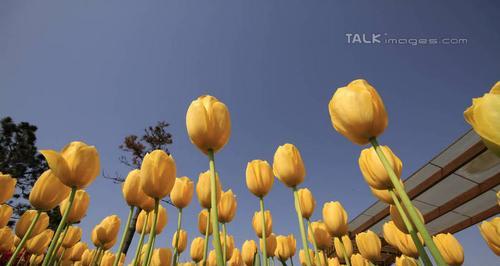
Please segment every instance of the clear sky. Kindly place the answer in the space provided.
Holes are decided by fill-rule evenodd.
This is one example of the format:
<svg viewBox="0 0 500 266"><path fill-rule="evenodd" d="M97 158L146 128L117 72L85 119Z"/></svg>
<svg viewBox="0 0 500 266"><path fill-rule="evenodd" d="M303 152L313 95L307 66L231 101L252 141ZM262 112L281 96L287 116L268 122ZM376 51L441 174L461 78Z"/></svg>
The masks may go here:
<svg viewBox="0 0 500 266"><path fill-rule="evenodd" d="M307 170L307 179L302 185L311 189L318 203L313 219L319 219L324 201L340 200L352 219L374 201L356 163L361 148L349 142L332 129L326 105L335 89L357 78L365 78L376 87L384 100L389 114L389 125L380 142L390 145L404 163L403 175L407 177L471 127L463 120L463 112L473 97L482 96L500 77L500 1L421 1L417 3L386 1L277 1L5 1L0 2L0 116L11 116L17 121L27 121L38 125L38 148L60 149L69 141L80 140L96 146L100 152L103 172L127 174L128 169L119 163L119 145L126 134L140 134L143 128L160 120L169 121L174 143L170 149L177 163L178 174L197 179L199 173L208 169L207 159L189 142L185 125L185 113L191 101L202 94L212 94L228 105L232 119L232 135L228 144L216 157L224 189L232 188L239 200L238 214L227 230L235 236L238 248L247 239L257 239L251 227L252 214L258 209L258 201L246 189L244 178L247 161L263 158L271 162L275 149L286 142L294 143L301 151ZM89 241L91 228L107 215L116 213L125 221L128 208L122 199L120 187L100 177L88 188L91 197L91 208L81 225L85 232L83 240ZM274 233L299 235L290 190L277 181L265 203L273 213ZM467 38L467 44L407 45L372 44L349 44L345 33L365 33L400 38ZM495 265L499 261L481 239L477 226L456 235L465 249L466 265ZM184 226L189 230L189 240L199 235L196 228L199 205L195 197L185 213ZM157 246L169 246L177 215L173 208L168 207L169 223L157 242ZM187 260L189 252L185 252L180 260Z"/></svg>

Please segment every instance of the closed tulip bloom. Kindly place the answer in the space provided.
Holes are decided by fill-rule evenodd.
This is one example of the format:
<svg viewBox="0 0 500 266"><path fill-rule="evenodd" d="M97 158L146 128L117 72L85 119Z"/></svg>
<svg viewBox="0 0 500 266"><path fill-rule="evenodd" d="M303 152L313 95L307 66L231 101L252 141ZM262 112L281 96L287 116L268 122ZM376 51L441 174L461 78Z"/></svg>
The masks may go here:
<svg viewBox="0 0 500 266"><path fill-rule="evenodd" d="M334 129L352 142L360 145L364 145L368 143L370 138L378 136L383 133L388 124L388 117L382 100L376 90L366 81L362 79L358 79L351 82L345 87L338 88L330 100L328 107L331 120Z"/></svg>
<svg viewBox="0 0 500 266"><path fill-rule="evenodd" d="M303 266L307 266L309 264L307 264L305 251L302 248L299 252L299 260L301 265ZM315 256L314 252L310 249L309 248L309 253L311 260L311 261L315 261Z"/></svg>
<svg viewBox="0 0 500 266"><path fill-rule="evenodd" d="M151 262L150 265L153 266L158 266L171 265L172 257L172 251L168 248L159 248L154 250L151 258Z"/></svg>
<svg viewBox="0 0 500 266"><path fill-rule="evenodd" d="M120 218L116 215L110 215L103 219L99 225L97 226L96 233L97 238L100 243L105 244L111 242L116 239L117 236L120 228L120 222L121 224Z"/></svg>
<svg viewBox="0 0 500 266"><path fill-rule="evenodd" d="M177 238L177 232L175 232L173 237L172 240L172 247L177 249L179 253L181 253L186 249L187 245L187 241L188 235L186 231L182 229L181 229L179 234L178 243L177 247L176 247L175 242L175 241Z"/></svg>
<svg viewBox="0 0 500 266"><path fill-rule="evenodd" d="M395 262L395 266L417 266L419 265L417 261L417 260L414 259L410 257L404 256L406 255L402 255L398 257L396 257Z"/></svg>
<svg viewBox="0 0 500 266"><path fill-rule="evenodd" d="M290 249L290 257L293 257L295 255L296 251L296 240L293 234L289 234L291 235L288 235L288 242Z"/></svg>
<svg viewBox="0 0 500 266"><path fill-rule="evenodd" d="M195 237L191 243L190 250L190 255L191 259L197 263L203 259L204 239L200 237Z"/></svg>
<svg viewBox="0 0 500 266"><path fill-rule="evenodd" d="M44 254L38 255L34 255L34 254L30 257L29 264L30 265L41 265L41 262L42 264L44 258Z"/></svg>
<svg viewBox="0 0 500 266"><path fill-rule="evenodd" d="M301 156L299 150L292 144L286 144L279 146L274 155L273 168L274 175L282 182L289 187L294 187L303 182L305 177L306 173L305 167Z"/></svg>
<svg viewBox="0 0 500 266"><path fill-rule="evenodd" d="M479 227L480 232L487 244L494 253L498 256L500 256L500 217L496 217L489 221L483 221L481 225Z"/></svg>
<svg viewBox="0 0 500 266"><path fill-rule="evenodd" d="M346 235L345 235L340 238L336 237L335 239L334 237L334 245L337 256L341 261L341 262L345 263L344 259L344 255L340 243L341 240L344 246L347 257L351 257L353 253L353 248L351 239Z"/></svg>
<svg viewBox="0 0 500 266"><path fill-rule="evenodd" d="M358 160L360 169L365 180L372 188L381 190L382 189L388 189L393 187L393 185L388 174L380 160L374 148L370 147L363 150L362 151ZM388 146L380 146L381 150L385 155L391 167L398 178L400 178L402 170L402 163L400 159L396 156Z"/></svg>
<svg viewBox="0 0 500 266"><path fill-rule="evenodd" d="M70 143L59 152L52 150L41 150L40 153L45 157L52 172L60 179L62 183L69 187L74 188L82 189L86 187L91 183L92 183L99 173L100 169L100 165L99 154L94 146L90 146L82 142L76 141Z"/></svg>
<svg viewBox="0 0 500 266"><path fill-rule="evenodd" d="M331 238L330 234L329 234L326 226L323 222L319 221L316 221L311 223L308 231L308 240L312 243L314 238L316 242L318 249L323 250L324 250L331 246Z"/></svg>
<svg viewBox="0 0 500 266"><path fill-rule="evenodd" d="M147 196L142 189L140 185L141 175L139 169L135 169L130 171L122 185L122 194L126 202L130 206L140 207L143 202Z"/></svg>
<svg viewBox="0 0 500 266"><path fill-rule="evenodd" d="M14 248L15 236L12 232L12 230L8 227L4 227L0 228L0 253L8 251L10 251L13 246Z"/></svg>
<svg viewBox="0 0 500 266"><path fill-rule="evenodd" d="M205 171L207 172L200 173L199 176L198 181L196 185L196 191L198 199L199 202L202 207L207 209L211 208L211 192L210 175L210 171ZM219 202L221 194L222 188L220 183L218 174L216 174L216 198L217 202Z"/></svg>
<svg viewBox="0 0 500 266"><path fill-rule="evenodd" d="M351 265L354 266L370 266L370 262L365 258L362 255L358 254L353 254L350 259L351 261Z"/></svg>
<svg viewBox="0 0 500 266"><path fill-rule="evenodd" d="M51 170L46 170L37 180L34 185L31 191L29 196L29 200L31 204L35 209L43 211L47 211L53 209L63 201L69 194L71 189L67 186L62 183L58 177L53 174Z"/></svg>
<svg viewBox="0 0 500 266"><path fill-rule="evenodd" d="M143 226L146 221L146 217L148 212L147 212L143 210L139 213L136 223L135 231L139 234L142 234L142 230ZM146 230L145 234L147 234L150 232ZM154 214L150 212L149 215L153 215Z"/></svg>
<svg viewBox="0 0 500 266"><path fill-rule="evenodd" d="M262 213L260 210L259 212L255 212L252 221L252 226L256 234L259 238L262 238L262 231L263 233L262 226ZM265 223L265 232L266 236L269 236L272 232L272 216L270 211L267 209L264 213L266 225Z"/></svg>
<svg viewBox="0 0 500 266"><path fill-rule="evenodd" d="M82 230L80 227L74 226L69 226L67 230L66 236L64 238L62 243L62 247L66 248L70 248L71 247L81 240L82 234Z"/></svg>
<svg viewBox="0 0 500 266"><path fill-rule="evenodd" d="M328 202L324 204L322 212L324 222L330 234L335 237L340 237L346 234L348 229L348 215L343 207L340 202L336 201L334 202Z"/></svg>
<svg viewBox="0 0 500 266"><path fill-rule="evenodd" d="M402 218L397 209L394 205L391 205L390 208L390 215L392 220L398 229L406 234L408 234L409 233L404 223ZM416 208L414 208L417 213L419 216L422 223L425 224L424 218L420 211Z"/></svg>
<svg viewBox="0 0 500 266"><path fill-rule="evenodd" d="M377 234L370 230L357 234L355 238L358 249L362 256L367 259L373 262L379 260L381 257L381 242Z"/></svg>
<svg viewBox="0 0 500 266"><path fill-rule="evenodd" d="M12 216L13 210L10 206L5 204L1 204L0 207L0 228L1 228L7 225L10 218Z"/></svg>
<svg viewBox="0 0 500 266"><path fill-rule="evenodd" d="M26 242L26 250L30 253L37 255L40 255L45 253L47 249L54 234L54 232L50 229L45 229L44 231L37 235L32 238Z"/></svg>
<svg viewBox="0 0 500 266"><path fill-rule="evenodd" d="M243 266L243 261L241 253L238 248L234 248L232 255L227 264L229 266Z"/></svg>
<svg viewBox="0 0 500 266"><path fill-rule="evenodd" d="M383 236L386 242L390 245L395 248L397 248L398 237L398 233L399 229L395 226L393 221L390 221L383 224L382 230Z"/></svg>
<svg viewBox="0 0 500 266"><path fill-rule="evenodd" d="M69 253L69 259L72 261L80 261L82 258L83 254L87 249L88 247L86 243L82 242L79 242L74 245L69 249L70 250L65 251Z"/></svg>
<svg viewBox="0 0 500 266"><path fill-rule="evenodd" d="M107 251L106 251L102 257L101 259L100 266L112 266L114 262L115 258L115 254L111 252Z"/></svg>
<svg viewBox="0 0 500 266"><path fill-rule="evenodd" d="M268 235L270 236L266 238L266 252L268 257L273 257L275 256L275 252L277 245L276 235L275 234ZM259 240L261 251L262 249L264 244L262 239Z"/></svg>
<svg viewBox="0 0 500 266"><path fill-rule="evenodd" d="M90 202L90 198L88 194L83 190L77 190L75 196L73 204L69 213L67 217L67 222L68 224L80 222L85 216ZM69 197L61 201L60 208L60 212L62 216L69 205Z"/></svg>
<svg viewBox="0 0 500 266"><path fill-rule="evenodd" d="M188 206L191 202L194 191L194 183L188 177L184 176L183 177L177 178L176 178L174 186L170 194L170 198L172 202L177 208L182 209Z"/></svg>
<svg viewBox="0 0 500 266"><path fill-rule="evenodd" d="M303 218L308 219L312 216L313 213L316 206L316 201L310 190L306 188L304 188L298 190L299 202L301 211Z"/></svg>
<svg viewBox="0 0 500 266"><path fill-rule="evenodd" d="M211 235L212 233L212 227L211 222L209 218L210 214L209 214L208 210L204 209L202 210L201 210L198 216L198 229L200 233L200 234L204 235L206 234L207 226L207 219L208 221L208 234Z"/></svg>
<svg viewBox="0 0 500 266"><path fill-rule="evenodd" d="M145 155L141 165L141 186L146 195L156 199L161 199L170 194L175 182L176 172L176 165L173 157L162 150L155 150Z"/></svg>
<svg viewBox="0 0 500 266"><path fill-rule="evenodd" d="M473 103L464 113L465 120L472 126L474 130L481 138L490 151L500 156L500 82L497 82L492 88L489 93L485 93L483 97L473 99Z"/></svg>
<svg viewBox="0 0 500 266"><path fill-rule="evenodd" d="M82 265L86 266L90 266L92 259L95 255L96 255L97 251L96 249L88 249L83 252L81 260L82 264Z"/></svg>
<svg viewBox="0 0 500 266"><path fill-rule="evenodd" d="M370 187L370 189L372 193L375 197L383 202L388 203L386 204L394 205L394 202L390 193L389 190L385 189L380 190L372 187ZM404 188L404 183L403 183L400 178L399 181L402 187ZM396 194L395 194L396 196L398 195Z"/></svg>
<svg viewBox="0 0 500 266"><path fill-rule="evenodd" d="M207 266L217 266L217 262L215 250L211 250L208 255L207 264Z"/></svg>
<svg viewBox="0 0 500 266"><path fill-rule="evenodd" d="M233 250L234 250L234 240L233 236L229 235L226 235L225 240L222 233L223 232L220 232L220 236L221 246L222 247L226 246L226 260L228 260L231 258Z"/></svg>
<svg viewBox="0 0 500 266"><path fill-rule="evenodd" d="M224 223L228 223L232 221L236 213L237 205L237 201L236 197L230 188L228 191L224 192L221 193L221 197L218 203L218 218L219 222Z"/></svg>
<svg viewBox="0 0 500 266"><path fill-rule="evenodd" d="M461 245L455 237L452 234L448 233L446 234L440 234L433 236L433 240L435 243L439 251L448 265L453 266L462 265L464 261L464 254L463 249Z"/></svg>
<svg viewBox="0 0 500 266"><path fill-rule="evenodd" d="M418 258L419 256L418 250L410 234L406 234L398 230L397 236L398 236L397 240L397 244L396 248L401 251L402 254L409 257ZM423 242L420 238L421 243Z"/></svg>
<svg viewBox="0 0 500 266"><path fill-rule="evenodd" d="M30 225L37 213L37 211L33 210L27 210L22 214L20 218L16 224L15 231L16 235L20 238L23 238L27 231ZM29 239L39 234L47 228L49 224L49 219L48 215L44 212L42 212L31 233L28 239Z"/></svg>
<svg viewBox="0 0 500 266"><path fill-rule="evenodd" d="M246 173L246 184L251 193L260 198L264 197L268 194L272 187L274 182L274 176L273 171L271 167L267 161L261 160L253 160L247 164Z"/></svg>
<svg viewBox="0 0 500 266"><path fill-rule="evenodd" d="M328 258L327 265L330 266L341 266L339 259L336 257L332 257L334 258Z"/></svg>
<svg viewBox="0 0 500 266"><path fill-rule="evenodd" d="M0 204L4 203L12 197L15 191L15 187L17 182L17 179L12 178L10 175L1 173L0 171Z"/></svg>
<svg viewBox="0 0 500 266"><path fill-rule="evenodd" d="M157 222L155 230L155 234L158 235L162 232L167 223L168 219L167 211L166 210L163 206L159 205L158 213ZM150 232L153 225L154 220L154 216L151 212L148 218L148 223L146 227L147 232Z"/></svg>
<svg viewBox="0 0 500 266"><path fill-rule="evenodd" d="M139 207L142 211L143 210L147 212L150 212L154 210L155 206L155 200L152 198L146 195L146 196L141 203Z"/></svg>
<svg viewBox="0 0 500 266"><path fill-rule="evenodd" d="M276 243L275 256L281 261L285 261L289 259L291 255L289 240L287 236L279 235L277 236L276 237Z"/></svg>
<svg viewBox="0 0 500 266"><path fill-rule="evenodd" d="M199 97L190 104L186 116L186 124L189 137L192 143L198 147L203 153L207 154L209 149L216 152L223 148L228 141L231 133L231 121L229 111L225 104L221 102L215 97L208 95L204 95Z"/></svg>
<svg viewBox="0 0 500 266"><path fill-rule="evenodd" d="M243 262L244 262L246 266L253 266L254 262L254 256L257 251L257 246L254 240L247 240L243 243L242 248L242 254Z"/></svg>

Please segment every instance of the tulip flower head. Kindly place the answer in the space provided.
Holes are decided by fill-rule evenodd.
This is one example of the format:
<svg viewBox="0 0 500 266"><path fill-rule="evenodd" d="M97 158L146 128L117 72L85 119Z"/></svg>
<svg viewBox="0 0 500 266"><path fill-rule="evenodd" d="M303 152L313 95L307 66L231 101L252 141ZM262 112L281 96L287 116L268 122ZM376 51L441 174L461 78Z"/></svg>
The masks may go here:
<svg viewBox="0 0 500 266"><path fill-rule="evenodd" d="M230 188L228 191L220 193L222 194L218 203L218 218L219 222L224 223L228 223L232 221L236 213L237 205L237 201L236 197L232 191Z"/></svg>
<svg viewBox="0 0 500 266"><path fill-rule="evenodd" d="M390 207L390 215L392 220L399 230L407 234L409 233L398 210L397 210L396 206L392 205ZM416 208L414 208L417 213L419 216L422 223L425 224L424 218L420 211Z"/></svg>
<svg viewBox="0 0 500 266"><path fill-rule="evenodd" d="M206 208L207 209L211 208L211 194L210 175L210 171L205 171L207 172L200 173L199 176L198 181L196 185L196 191L198 199L199 202L202 208ZM222 188L220 183L218 174L216 174L216 198L217 202L219 202L221 195Z"/></svg>
<svg viewBox="0 0 500 266"><path fill-rule="evenodd" d="M161 234L161 233L165 227L168 221L168 215L166 210L163 206L159 205L157 220L155 231L156 236L157 235ZM148 222L146 226L146 232L151 232L151 228L153 227L154 217L153 213L149 213L151 214L148 217Z"/></svg>
<svg viewBox="0 0 500 266"><path fill-rule="evenodd" d="M208 255L207 264L207 266L217 266L217 261L216 254L215 250L211 250Z"/></svg>
<svg viewBox="0 0 500 266"><path fill-rule="evenodd" d="M15 231L16 235L20 238L23 238L27 231L31 223L35 217L38 211L32 210L27 210L22 214L20 218L16 224ZM44 212L42 212L31 233L28 239L29 239L39 234L47 228L49 224L49 219L48 215Z"/></svg>
<svg viewBox="0 0 500 266"><path fill-rule="evenodd" d="M204 235L206 234L207 226L207 221L208 223L208 235L211 235L213 230L212 227L210 219L209 220L210 215L207 209L204 209L199 213L198 218L198 227L200 234Z"/></svg>
<svg viewBox="0 0 500 266"><path fill-rule="evenodd" d="M263 233L262 224L262 213L260 210L259 212L255 212L252 221L252 226L256 234L259 238L262 238L262 231ZM269 236L272 232L272 216L270 211L267 209L264 213L266 225L265 223L265 232L266 236Z"/></svg>
<svg viewBox="0 0 500 266"><path fill-rule="evenodd" d="M82 230L80 227L74 226L69 226L67 230L67 232L65 238L64 238L62 243L62 247L66 248L66 249L71 247L81 240L82 234Z"/></svg>
<svg viewBox="0 0 500 266"><path fill-rule="evenodd" d="M228 266L243 266L243 261L241 253L238 248L234 248L233 252L231 257L227 263Z"/></svg>
<svg viewBox="0 0 500 266"><path fill-rule="evenodd" d="M380 160L374 148L370 147L363 150L362 151L358 160L360 169L365 180L372 188L381 190L385 189L389 189L393 187L393 185L388 174ZM391 167L398 178L400 178L402 170L402 163L400 159L396 156L388 146L380 146L381 149L388 161Z"/></svg>
<svg viewBox="0 0 500 266"><path fill-rule="evenodd" d="M12 247L14 247L15 240L15 236L10 228L5 226L0 228L0 253L7 252L5 251L10 251Z"/></svg>
<svg viewBox="0 0 500 266"><path fill-rule="evenodd" d="M370 261L375 262L381 258L381 242L377 234L370 230L357 234L355 238L358 249L362 256Z"/></svg>
<svg viewBox="0 0 500 266"><path fill-rule="evenodd" d="M351 261L351 265L354 266L370 266L370 264L369 260L368 260L361 255L359 254L353 254L350 259Z"/></svg>
<svg viewBox="0 0 500 266"><path fill-rule="evenodd" d="M330 266L341 266L340 261L338 257L334 257L332 258L328 258L327 265Z"/></svg>
<svg viewBox="0 0 500 266"><path fill-rule="evenodd" d="M323 216L323 220L330 234L335 237L340 237L346 234L348 229L348 215L343 207L340 202L336 201L337 202L328 202L324 204L322 212Z"/></svg>
<svg viewBox="0 0 500 266"><path fill-rule="evenodd" d="M284 261L288 260L291 256L291 248L289 242L289 240L287 236L279 235L277 236L276 237L276 244L275 255L279 260L284 262Z"/></svg>
<svg viewBox="0 0 500 266"><path fill-rule="evenodd" d="M7 225L12 215L13 211L12 207L8 205L4 204L1 204L0 207L0 228L2 228Z"/></svg>
<svg viewBox="0 0 500 266"><path fill-rule="evenodd" d="M176 248L175 242L177 238L177 231L175 232L173 237L172 240L172 247L177 249L178 252L181 253L186 249L187 245L187 241L188 235L186 231L182 229L179 232L178 244Z"/></svg>
<svg viewBox="0 0 500 266"><path fill-rule="evenodd" d="M500 217L496 217L489 221L483 221L481 225L479 225L479 229L482 236L492 251L498 256L500 256Z"/></svg>
<svg viewBox="0 0 500 266"><path fill-rule="evenodd" d="M197 263L201 261L203 259L204 253L203 255L204 249L204 239L201 237L195 237L191 243L190 250L190 256L193 261Z"/></svg>
<svg viewBox="0 0 500 266"><path fill-rule="evenodd" d="M154 250L152 256L150 265L152 266L156 266L171 265L172 259L172 253L171 249L167 248L159 248Z"/></svg>
<svg viewBox="0 0 500 266"><path fill-rule="evenodd" d="M67 224L76 223L82 220L85 216L90 202L90 198L87 192L83 190L77 190L75 196L72 206L68 214L67 219ZM62 216L69 205L69 197L61 201L60 208L60 212Z"/></svg>
<svg viewBox="0 0 500 266"><path fill-rule="evenodd" d="M82 260L83 255L84 253L88 248L87 244L83 242L79 242L74 245L68 250L66 252L70 253L69 258L73 262Z"/></svg>
<svg viewBox="0 0 500 266"><path fill-rule="evenodd" d="M276 235L272 233L266 238L266 252L268 257L273 257L275 256L275 252L277 245ZM264 244L262 238L259 240L260 244L260 249L262 250L264 246L263 246Z"/></svg>
<svg viewBox="0 0 500 266"><path fill-rule="evenodd" d="M306 219L309 219L312 215L316 206L316 201L310 190L306 188L304 188L298 190L298 195L301 213L302 213L302 217Z"/></svg>
<svg viewBox="0 0 500 266"><path fill-rule="evenodd" d="M97 254L97 250L95 249L88 249L83 252L81 260L82 264L82 265L89 266L91 265L92 258L94 258Z"/></svg>
<svg viewBox="0 0 500 266"><path fill-rule="evenodd" d="M299 260L301 265L303 266L307 266L306 254L304 250L302 248L299 252ZM315 255L313 251L311 250L309 250L309 254L311 259L311 261L315 261Z"/></svg>
<svg viewBox="0 0 500 266"><path fill-rule="evenodd" d="M261 160L253 160L247 164L246 173L246 184L251 193L260 198L262 198L268 194L272 187L274 182L274 176L273 171L271 167L267 161Z"/></svg>
<svg viewBox="0 0 500 266"><path fill-rule="evenodd" d="M305 177L306 173L305 167L301 156L299 150L292 144L286 144L279 146L274 155L273 168L274 175L282 182L289 187L295 187L303 182Z"/></svg>
<svg viewBox="0 0 500 266"><path fill-rule="evenodd" d="M32 238L26 242L26 250L30 253L37 255L41 255L45 253L47 249L54 234L54 232L50 229L45 229L44 231L37 235Z"/></svg>
<svg viewBox="0 0 500 266"><path fill-rule="evenodd" d="M0 204L1 204L5 203L8 199L12 198L13 194L14 194L17 181L17 179L12 178L10 175L1 173L0 171Z"/></svg>
<svg viewBox="0 0 500 266"><path fill-rule="evenodd" d="M448 233L446 234L440 234L433 236L433 240L435 243L439 251L442 255L446 263L451 266L458 266L463 264L464 260L464 254L463 249L461 245L455 237L452 234Z"/></svg>
<svg viewBox="0 0 500 266"><path fill-rule="evenodd" d="M344 247L346 254L347 257L351 257L353 253L353 248L351 239L346 235L345 235L340 238L335 236L334 240L334 245L337 256L341 261L341 262L345 263L345 258L341 244L342 243Z"/></svg>
<svg viewBox="0 0 500 266"><path fill-rule="evenodd" d="M141 177L140 180L141 187L145 194L154 199L161 199L169 195L174 185L176 176L176 166L174 158L162 150L155 150L145 155L142 162L140 172Z"/></svg>
<svg viewBox="0 0 500 266"><path fill-rule="evenodd" d="M253 266L254 262L254 258L255 254L257 251L257 246L254 240L245 240L242 246L242 254L243 262L244 262L246 266Z"/></svg>
<svg viewBox="0 0 500 266"><path fill-rule="evenodd" d="M136 169L130 171L122 185L122 193L125 200L129 206L141 207L145 200L150 197L145 194L140 184L141 180L141 175L140 170Z"/></svg>
<svg viewBox="0 0 500 266"><path fill-rule="evenodd" d="M64 199L68 197L71 189L67 186L63 184L57 176L53 174L50 169L43 172L41 176L36 181L31 191L29 196L29 200L31 204L35 209L43 211L47 211L52 209L61 203Z"/></svg>
<svg viewBox="0 0 500 266"><path fill-rule="evenodd" d="M327 249L328 248L332 245L331 238L331 237L326 226L323 222L319 221L315 221L317 222L311 222L308 231L308 240L312 243L314 238L316 242L318 249L323 250Z"/></svg>
<svg viewBox="0 0 500 266"><path fill-rule="evenodd" d="M233 236L227 234L224 240L223 234L221 231L220 234L221 247L226 247L226 260L228 260L232 257L232 253L234 249L234 240Z"/></svg>
<svg viewBox="0 0 500 266"><path fill-rule="evenodd" d="M417 266L419 265L417 261L413 258L404 255L400 255L402 256L396 257L395 262L395 266Z"/></svg>
<svg viewBox="0 0 500 266"><path fill-rule="evenodd" d="M185 176L178 178L176 178L174 186L170 194L170 198L172 202L178 209L182 209L187 207L190 203L191 202L194 191L194 184L192 180Z"/></svg>
<svg viewBox="0 0 500 266"><path fill-rule="evenodd" d="M105 244L113 243L115 242L120 228L120 222L121 224L120 218L116 215L112 215L103 219L100 224L98 224L95 228L95 235L97 242L101 244L99 246L103 247L104 246L108 246Z"/></svg>

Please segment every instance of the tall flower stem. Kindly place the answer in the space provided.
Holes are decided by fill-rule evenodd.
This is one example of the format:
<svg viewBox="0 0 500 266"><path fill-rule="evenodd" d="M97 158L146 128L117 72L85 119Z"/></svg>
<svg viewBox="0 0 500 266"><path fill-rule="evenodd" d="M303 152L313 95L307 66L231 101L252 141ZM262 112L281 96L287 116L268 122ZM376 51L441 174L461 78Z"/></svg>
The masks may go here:
<svg viewBox="0 0 500 266"><path fill-rule="evenodd" d="M207 217L205 231L204 247L203 252L203 258L202 263L203 261L203 266L205 266L207 263L208 244L209 238L209 230L210 222L209 217ZM211 211L209 207L208 212L210 216Z"/></svg>
<svg viewBox="0 0 500 266"><path fill-rule="evenodd" d="M215 167L214 154L213 150L209 149L208 152L210 172L211 196L211 213L210 217L212 222L213 234L214 239L213 242L216 254L217 265L220 266L226 265L223 261L221 244L219 230L218 218L218 214L216 194L216 174Z"/></svg>
<svg viewBox="0 0 500 266"><path fill-rule="evenodd" d="M223 260L225 264L227 260L227 256L226 252L227 254L226 248L227 248L226 244L227 246L226 239L227 241L226 237L227 233L226 228L226 224L224 223L222 223L222 226L223 236L222 236L224 240L223 245Z"/></svg>
<svg viewBox="0 0 500 266"><path fill-rule="evenodd" d="M35 225L39 219L41 214L41 211L37 211L37 212L31 223L23 237L9 260L7 264L7 266L11 266L13 264L19 253L22 249L30 236L33 230Z"/></svg>
<svg viewBox="0 0 500 266"><path fill-rule="evenodd" d="M321 261L318 250L316 241L314 232L312 228L311 227L311 223L309 217L307 220L306 218L307 224L307 230L306 230L309 235L309 231L311 231L312 241L313 246L315 254L316 261L316 265L321 265Z"/></svg>
<svg viewBox="0 0 500 266"><path fill-rule="evenodd" d="M177 228L175 242L174 250L173 265L176 266L178 262L178 246L180 235L181 226L182 216L182 208L179 208L178 215Z"/></svg>
<svg viewBox="0 0 500 266"><path fill-rule="evenodd" d="M63 229L66 224L66 221L69 213L73 205L75 196L77 190L76 188L72 188L69 198L69 202L68 206L64 212L60 222L51 242L49 248L43 261L43 262L42 266L48 266L51 259L55 251L55 247L59 239L59 237Z"/></svg>
<svg viewBox="0 0 500 266"><path fill-rule="evenodd" d="M312 264L311 257L310 259L309 249L305 232L302 214L299 201L298 192L296 187L293 187L294 202L298 220L299 222L300 231L301 235L303 248L306 256L306 262L307 266L311 266Z"/></svg>
<svg viewBox="0 0 500 266"><path fill-rule="evenodd" d="M149 265L151 260L152 255L154 248L154 243L156 235L156 229L158 216L159 206L159 199L155 199L155 206L154 213L153 224L151 228L150 233L148 244L148 249L146 259L147 259L145 265Z"/></svg>
<svg viewBox="0 0 500 266"><path fill-rule="evenodd" d="M126 235L128 234L129 225L130 225L133 213L135 208L134 206L130 206L130 208L124 232L123 232L119 247L115 256L115 260L114 261L113 266L117 266L120 260L121 254L122 256L122 251L124 244Z"/></svg>
<svg viewBox="0 0 500 266"><path fill-rule="evenodd" d="M268 266L267 255L267 250L266 245L267 247L266 234L266 229L265 210L263 197L260 197L259 200L260 204L261 216L261 225L262 231L261 238L263 245L262 251L264 259L264 265L267 266Z"/></svg>
<svg viewBox="0 0 500 266"><path fill-rule="evenodd" d="M438 249L424 225L405 191L398 178L394 172L385 155L381 149L378 143L376 138L371 138L370 141L378 156L388 174L396 192L400 198L405 208L408 213L409 217L422 237L426 246L427 246L433 257L437 265L442 266L447 265L444 260Z"/></svg>
<svg viewBox="0 0 500 266"><path fill-rule="evenodd" d="M282 266L286 266L288 265L284 262L286 261L281 260L280 261L282 265Z"/></svg>
<svg viewBox="0 0 500 266"><path fill-rule="evenodd" d="M343 255L346 265L349 266L351 265L350 260L350 259L347 254L345 247L341 238L339 236L338 240L339 239L340 246L342 250Z"/></svg>
<svg viewBox="0 0 500 266"><path fill-rule="evenodd" d="M147 212L146 214L145 221L143 224L140 237L139 240L135 255L134 256L134 266L136 266L138 265L139 257L140 254L143 246L144 239L147 223L150 213L151 212Z"/></svg>
<svg viewBox="0 0 500 266"><path fill-rule="evenodd" d="M66 251L66 249L63 249L59 258L58 257L58 261L56 265L61 265L62 260Z"/></svg>
<svg viewBox="0 0 500 266"><path fill-rule="evenodd" d="M49 263L49 265L53 265L56 259L55 253L56 255L57 253L57 252L60 248L66 236L69 229L69 225L67 223L64 228L64 230L60 239L56 245L55 250L55 252L51 259Z"/></svg>
<svg viewBox="0 0 500 266"><path fill-rule="evenodd" d="M293 257L290 257L290 260L291 266L294 266L293 259Z"/></svg>
<svg viewBox="0 0 500 266"><path fill-rule="evenodd" d="M432 266L432 263L425 250L417 234L414 229L412 224L409 220L395 193L394 193L393 189L389 189L389 192L398 211L412 239L415 244L421 258L425 266Z"/></svg>

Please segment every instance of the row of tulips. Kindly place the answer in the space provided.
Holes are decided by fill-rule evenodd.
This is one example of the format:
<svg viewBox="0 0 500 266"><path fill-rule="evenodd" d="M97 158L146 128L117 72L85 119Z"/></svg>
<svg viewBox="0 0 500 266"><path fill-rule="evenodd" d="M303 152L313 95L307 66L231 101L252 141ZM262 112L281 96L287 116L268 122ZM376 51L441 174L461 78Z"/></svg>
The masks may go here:
<svg viewBox="0 0 500 266"><path fill-rule="evenodd" d="M348 215L340 202L328 202L323 205L322 220L310 221L317 204L309 188L299 188L306 176L306 169L298 148L288 143L278 147L274 155L272 166L265 160L254 160L248 163L246 170L246 186L257 198L261 209L253 215L252 226L259 240L260 252L254 239L245 241L240 250L235 248L234 237L228 233L226 225L234 219L238 205L236 197L231 189L224 191L215 163L215 154L223 148L229 139L231 131L230 115L226 105L211 96L202 96L190 104L185 118L190 141L207 157L209 170L200 174L196 185L187 177L177 177L175 159L159 149L144 156L141 167L130 172L121 188L129 212L116 253L109 251L118 242L121 220L116 214L108 216L95 226L91 233L94 250L81 241L82 230L74 224L84 219L89 203L89 197L85 190L98 175L100 167L99 154L95 148L82 142L72 142L60 151L42 150L50 168L38 178L28 198L34 209L25 212L17 222L14 234L6 224L12 214L12 208L4 203L13 196L16 180L8 175L0 174L0 252L12 252L7 265L14 265L21 252L31 254L28 265L123 265L126 255L121 252L130 226L132 215L136 209L141 210L134 231L140 235L131 265L219 265L274 265L275 258L284 265L289 261L292 265L296 250L296 238L292 235L274 235L271 211L265 208L264 199L272 189L275 177L290 189L297 217L302 248L299 252L301 265L372 265L381 259L381 239L372 231L361 232L354 236L359 254L353 254L353 244L349 236ZM432 265L432 260L438 265L461 265L464 260L462 247L451 234L429 235L423 217L410 200L401 181L402 162L389 147L378 145L377 137L383 133L388 123L387 114L382 100L375 89L366 80L355 80L335 92L328 106L333 127L353 143L360 145L372 144L370 148L362 150L358 161L361 172L375 197L390 205L391 221L383 225L383 236L388 243L403 254L396 259L396 265ZM498 134L491 134L484 125L492 115L487 109L499 104L499 82L490 93L466 111L466 118L494 153L498 152ZM188 234L182 227L183 210L189 206L195 191L202 210L198 216L198 227L201 237L193 238L190 248L191 263L179 263L180 254L187 248ZM168 196L178 212L177 227L172 240L172 248L155 248L156 235L161 234L168 221L167 211L159 202ZM492 250L499 256L500 250L500 219L496 218L489 222L484 222L480 227L481 233ZM49 229L47 212L59 206L62 218L55 232ZM333 247L337 256L327 258L327 251ZM211 236L213 250L208 250Z"/></svg>

